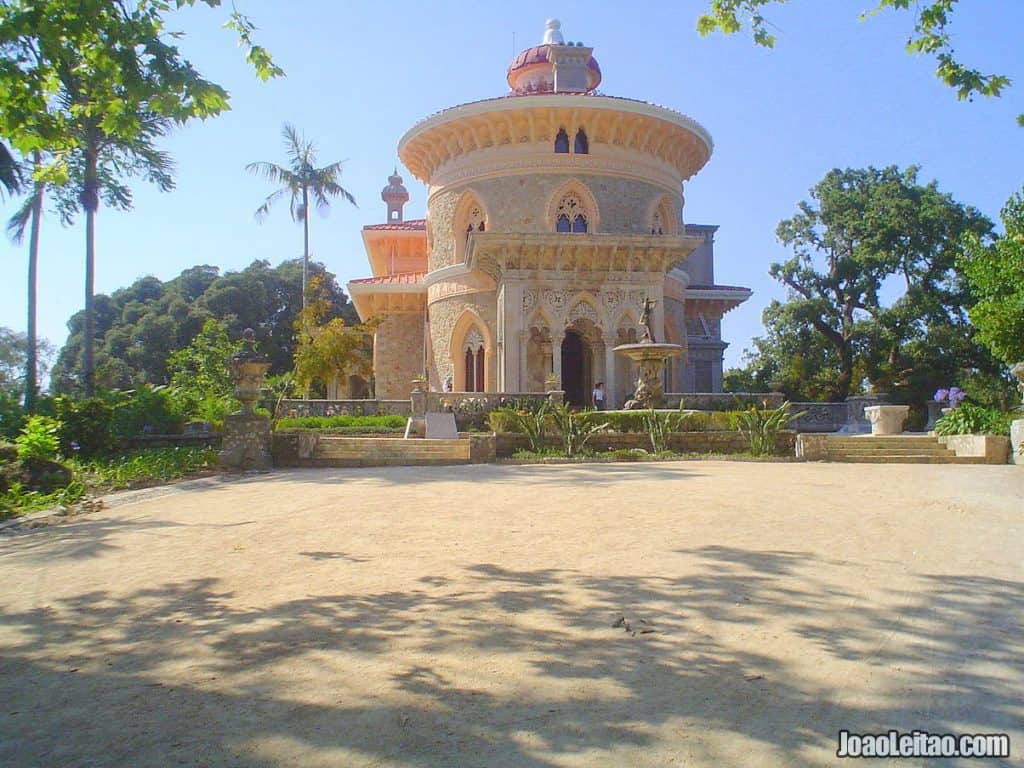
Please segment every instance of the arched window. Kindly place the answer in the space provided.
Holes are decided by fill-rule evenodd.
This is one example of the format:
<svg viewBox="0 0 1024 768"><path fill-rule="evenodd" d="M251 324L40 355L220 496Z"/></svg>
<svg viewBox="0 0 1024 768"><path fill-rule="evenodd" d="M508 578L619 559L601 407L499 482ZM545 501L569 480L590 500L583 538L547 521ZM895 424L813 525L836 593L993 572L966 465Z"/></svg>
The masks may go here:
<svg viewBox="0 0 1024 768"><path fill-rule="evenodd" d="M467 332L464 343L464 392L484 392L484 385L485 347L483 338L479 331L474 327Z"/></svg>
<svg viewBox="0 0 1024 768"><path fill-rule="evenodd" d="M589 150L589 143L585 131L581 128L579 128L575 137L574 144L574 153L579 154L587 154Z"/></svg>
<svg viewBox="0 0 1024 768"><path fill-rule="evenodd" d="M484 215L479 206L473 206L468 213L466 221L466 232L470 233L475 231L482 232L486 231L486 220Z"/></svg>
<svg viewBox="0 0 1024 768"><path fill-rule="evenodd" d="M567 133L564 128L560 128L556 136L554 144L554 149L555 153L569 153L569 141Z"/></svg>
<svg viewBox="0 0 1024 768"><path fill-rule="evenodd" d="M664 234L664 224L661 207L659 207L653 213L651 225L651 235L660 235Z"/></svg>
<svg viewBox="0 0 1024 768"><path fill-rule="evenodd" d="M585 207L580 197L575 192L568 192L561 200L556 211L555 230L559 232L585 233L588 231L587 214Z"/></svg>

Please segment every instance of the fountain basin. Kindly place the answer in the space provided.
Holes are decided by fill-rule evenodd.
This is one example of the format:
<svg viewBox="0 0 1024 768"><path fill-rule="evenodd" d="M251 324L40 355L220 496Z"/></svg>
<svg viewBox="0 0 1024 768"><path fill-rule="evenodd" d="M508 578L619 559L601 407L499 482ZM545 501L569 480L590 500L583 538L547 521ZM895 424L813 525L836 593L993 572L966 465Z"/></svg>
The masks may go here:
<svg viewBox="0 0 1024 768"><path fill-rule="evenodd" d="M639 363L639 374L633 398L625 403L624 409L629 410L659 408L663 406L665 400L662 383L662 374L665 361L681 355L685 350L681 345L646 341L630 344L619 345L613 348L613 352L624 355L633 361Z"/></svg>

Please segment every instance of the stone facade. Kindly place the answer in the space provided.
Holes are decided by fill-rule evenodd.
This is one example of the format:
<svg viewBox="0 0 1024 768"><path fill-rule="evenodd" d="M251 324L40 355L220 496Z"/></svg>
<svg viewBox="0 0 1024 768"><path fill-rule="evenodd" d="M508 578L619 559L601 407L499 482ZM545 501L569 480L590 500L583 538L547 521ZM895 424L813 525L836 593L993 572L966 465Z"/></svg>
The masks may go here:
<svg viewBox="0 0 1024 768"><path fill-rule="evenodd" d="M428 188L426 219L406 222L401 207L408 197L396 173L381 195L388 205L388 223L363 228L374 276L348 284L361 318L384 317L375 340L377 397L402 397L425 352L413 337L428 336L425 353L429 388L505 393L539 391L553 378L573 403L586 404L593 384L604 381L609 406L620 405L632 388L635 365L613 353L614 346L635 340L642 300L656 301L653 320L658 338L682 345L687 351L665 371L666 390L720 392L722 371L721 316L750 296L749 290L714 284L713 226L683 225L683 183L708 162L712 139L698 123L671 110L641 102L564 90L586 70L589 92L601 78L590 50L551 42L517 56L507 75L513 94L442 111L412 128L399 143L400 159ZM395 319L399 312L418 314L419 322ZM390 254L405 254L400 269ZM410 237L421 238L419 250L410 246Z"/></svg>
<svg viewBox="0 0 1024 768"><path fill-rule="evenodd" d="M408 397L412 379L424 371L424 320L421 314L404 313L387 315L376 329L374 340L374 364L376 397L385 400L395 400Z"/></svg>

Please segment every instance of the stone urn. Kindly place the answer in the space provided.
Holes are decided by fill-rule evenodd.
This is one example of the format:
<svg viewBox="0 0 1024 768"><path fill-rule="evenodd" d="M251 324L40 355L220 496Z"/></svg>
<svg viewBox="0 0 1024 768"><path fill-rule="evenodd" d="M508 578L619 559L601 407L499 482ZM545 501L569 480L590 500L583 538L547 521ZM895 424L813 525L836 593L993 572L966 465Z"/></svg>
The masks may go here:
<svg viewBox="0 0 1024 768"><path fill-rule="evenodd" d="M228 366L235 384L235 396L241 403L241 409L225 418L222 433L222 448L219 454L219 460L222 466L232 469L247 470L268 470L271 466L271 431L270 420L267 416L255 413L253 405L259 396L265 375L270 366L269 361L255 351L255 332L250 327L243 332L243 349L230 359Z"/></svg>
<svg viewBox="0 0 1024 768"><path fill-rule="evenodd" d="M909 405L876 405L864 408L864 413L871 426L871 435L876 436L898 435L902 434L904 422L909 414L910 409Z"/></svg>
<svg viewBox="0 0 1024 768"><path fill-rule="evenodd" d="M266 373L270 367L270 362L255 351L255 334L252 328L247 328L243 333L243 349L230 359L228 366L235 384L234 396L241 402L242 406L238 414L245 415L250 415L254 414L253 404L259 397Z"/></svg>
<svg viewBox="0 0 1024 768"><path fill-rule="evenodd" d="M559 377L553 374L549 374L545 380L545 388L547 392L561 391L561 383Z"/></svg>

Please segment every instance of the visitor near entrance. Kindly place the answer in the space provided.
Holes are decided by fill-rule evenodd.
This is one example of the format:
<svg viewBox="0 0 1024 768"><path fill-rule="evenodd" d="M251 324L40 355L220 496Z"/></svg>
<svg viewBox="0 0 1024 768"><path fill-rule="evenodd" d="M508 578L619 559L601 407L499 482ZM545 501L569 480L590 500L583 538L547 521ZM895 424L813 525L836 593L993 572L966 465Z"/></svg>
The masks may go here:
<svg viewBox="0 0 1024 768"><path fill-rule="evenodd" d="M604 410L604 403L605 399L604 386L603 382L597 382L592 393L592 405L596 410L600 411Z"/></svg>
<svg viewBox="0 0 1024 768"><path fill-rule="evenodd" d="M714 144L706 128L677 111L634 99L597 94L603 74L590 46L568 39L558 20L548 20L540 43L517 54L506 71L507 93L440 111L416 124L398 142L398 157L412 175L427 186L425 218L405 219L404 208L410 197L397 168L380 194L387 208L386 222L363 227L363 240L373 276L349 282L349 294L362 320L380 319L373 336L373 364L378 398L406 399L411 381L426 369L430 390L493 393L542 393L548 380L558 381L566 402L579 407L596 406L597 381L602 383L602 407L620 407L633 396L638 364L612 350L644 339L678 345L683 351L665 365L660 391L675 393L722 391L722 315L751 297L747 288L715 284L713 245L717 226L685 222L683 186L710 160Z"/></svg>

